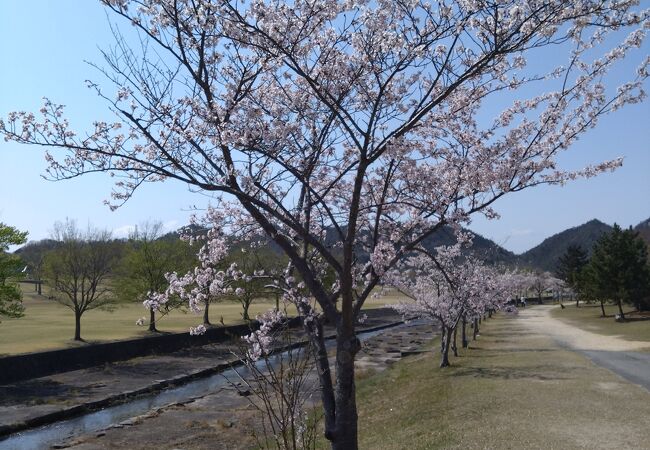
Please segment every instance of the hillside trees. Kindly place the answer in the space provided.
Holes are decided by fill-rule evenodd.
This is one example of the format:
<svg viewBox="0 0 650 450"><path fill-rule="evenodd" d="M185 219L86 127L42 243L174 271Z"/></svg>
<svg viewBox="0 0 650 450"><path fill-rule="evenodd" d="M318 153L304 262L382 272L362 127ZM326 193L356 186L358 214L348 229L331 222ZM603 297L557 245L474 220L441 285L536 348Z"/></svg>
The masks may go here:
<svg viewBox="0 0 650 450"><path fill-rule="evenodd" d="M73 132L61 106L47 99L40 113L12 112L0 126L6 139L48 147L49 175L59 180L101 170L118 174L114 207L127 200L142 183L173 179L214 196L219 208L229 211L227 223L214 223L216 229L267 234L288 257L291 265L280 284L286 285L301 314L311 319L304 323L316 349L325 419L325 435L335 449L357 449L357 414L353 363L360 346L354 327L362 306L384 274L427 238L447 225L460 226L478 212L494 218L493 203L505 195L544 183L560 183L619 167L621 161L609 161L574 172L562 171L555 158L607 113L643 99L649 58L616 89L605 88L608 71L644 41L648 13L636 10L633 1L586 0L579 3L559 1L446 1L426 3L402 0L281 2L275 0L244 2L197 0L104 0L109 9L137 28L143 48L133 48L119 35L115 47L107 51L104 72L116 93L91 83L118 118L114 123L98 119L86 133ZM324 318L337 327L335 370L331 371L321 331ZM519 97L488 121L480 115L491 100L510 90ZM563 43L567 58L538 58L546 50L557 50ZM314 314L305 299L314 298L322 315ZM544 67L527 68L526 57L534 57ZM320 275L331 273L336 281L324 283ZM370 262L357 257L361 251L371 255ZM618 41L621 31L631 34Z"/></svg>
<svg viewBox="0 0 650 450"><path fill-rule="evenodd" d="M23 232L11 226L0 222L0 316L11 317L19 317L23 314L24 308L22 304L22 295L19 286L13 281L19 277L24 264L19 257L7 253L9 246L24 244L27 238L27 232Z"/></svg>
<svg viewBox="0 0 650 450"><path fill-rule="evenodd" d="M650 287L650 270L648 264L648 251L645 243L632 228L624 230L615 223L612 232L601 237L594 247L591 258L586 269L586 292L600 299L602 315L605 316L604 303L605 299L611 299L617 304L621 319L625 320L622 304L627 303L633 304L638 310L649 309L648 294Z"/></svg>
<svg viewBox="0 0 650 450"><path fill-rule="evenodd" d="M115 300L110 296L109 276L114 267L119 251L110 238L110 232L94 229L89 226L87 230L83 231L79 229L74 221L68 219L63 222L57 222L54 227L53 237L61 243L55 248L46 254L45 261L45 271L53 299L72 310L75 318L74 340L81 341L81 318L85 311L106 306Z"/></svg>

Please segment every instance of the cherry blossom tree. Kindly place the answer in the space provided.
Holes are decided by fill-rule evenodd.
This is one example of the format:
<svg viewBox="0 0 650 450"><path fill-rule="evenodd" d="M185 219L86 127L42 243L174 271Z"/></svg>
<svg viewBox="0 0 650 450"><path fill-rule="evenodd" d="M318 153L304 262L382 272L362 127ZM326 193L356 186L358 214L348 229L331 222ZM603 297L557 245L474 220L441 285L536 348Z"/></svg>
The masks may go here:
<svg viewBox="0 0 650 450"><path fill-rule="evenodd" d="M119 33L114 47L103 52L107 62L100 69L114 89L90 83L118 119L113 122L96 120L86 133L72 130L62 106L47 99L39 114L13 111L0 125L6 139L45 146L51 178L67 179L91 172L109 172L117 177L112 206L120 206L142 183L174 179L201 191L228 201L238 229L257 226L283 250L291 262L291 277L305 284L298 299L308 294L323 312L305 325L320 352L325 346L319 329L325 319L338 328L334 383L327 358L318 358L326 436L336 450L357 448L357 414L353 363L360 346L354 330L357 316L382 275L420 243L447 224L461 225L478 213L495 218L493 203L504 195L544 183L562 184L577 177L588 177L621 165L620 159L570 172L562 170L555 159L605 114L643 99L650 57L618 87L605 86L607 72L642 43L647 31L648 14L630 0L584 0L579 2L523 0L442 0L425 3L417 0L298 0L287 3L277 0L103 0L107 8L133 25L140 35L135 48ZM490 120L481 119L481 112L509 92L517 99ZM527 67L527 61L553 49L552 58L538 58L549 67Z"/></svg>
<svg viewBox="0 0 650 450"><path fill-rule="evenodd" d="M540 305L542 304L542 298L545 293L550 290L555 286L556 280L549 272L543 271L545 272L534 272L528 275L527 279L529 283L527 287L533 291L537 298Z"/></svg>
<svg viewBox="0 0 650 450"><path fill-rule="evenodd" d="M480 262L472 258L462 259L460 254L461 244L449 247L438 247L435 252L429 252L422 248L416 249L425 254L418 257L406 259L403 267L399 267L384 279L414 301L399 303L393 307L405 317L418 317L440 323L441 329L441 357L440 368L449 366L449 351L454 333L462 318L470 317L475 320L489 310L498 308L505 303L505 294L499 283L499 275L494 269L486 267ZM410 271L408 278L403 275L407 267Z"/></svg>
<svg viewBox="0 0 650 450"><path fill-rule="evenodd" d="M233 285L246 276L234 262L227 267L221 267L229 251L229 245L221 227L212 227L205 230L205 234L197 236L181 236L191 243L202 242L197 254L199 265L183 275L173 272L164 274L169 286L163 291L150 291L143 305L148 309L166 313L170 309L168 305L175 303L177 299L188 304L190 310L197 314L203 312L203 323L190 329L190 334L200 334L205 332L207 326L211 325L209 318L209 308L210 304L227 295L244 295L240 288L235 289ZM207 215L214 221L221 221L222 216L220 212L210 209Z"/></svg>

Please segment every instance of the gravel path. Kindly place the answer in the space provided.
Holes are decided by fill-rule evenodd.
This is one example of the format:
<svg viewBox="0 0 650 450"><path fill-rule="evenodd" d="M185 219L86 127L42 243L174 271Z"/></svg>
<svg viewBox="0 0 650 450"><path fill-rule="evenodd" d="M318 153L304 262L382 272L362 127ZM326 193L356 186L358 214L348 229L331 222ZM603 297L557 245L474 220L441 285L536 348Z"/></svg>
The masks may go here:
<svg viewBox="0 0 650 450"><path fill-rule="evenodd" d="M626 340L617 336L602 335L577 328L552 317L550 313L555 306L542 305L527 309L521 309L519 313L519 319L534 332L550 336L565 347L583 354L590 358L595 364L608 369L633 383L638 384L650 390L650 354L641 352L639 350L647 350L650 346L648 342Z"/></svg>

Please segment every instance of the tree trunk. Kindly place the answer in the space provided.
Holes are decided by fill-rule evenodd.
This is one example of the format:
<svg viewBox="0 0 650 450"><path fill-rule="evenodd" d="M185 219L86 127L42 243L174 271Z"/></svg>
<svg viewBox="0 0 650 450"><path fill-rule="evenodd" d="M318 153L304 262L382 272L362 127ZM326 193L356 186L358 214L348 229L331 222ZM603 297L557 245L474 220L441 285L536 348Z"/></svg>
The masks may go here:
<svg viewBox="0 0 650 450"><path fill-rule="evenodd" d="M250 304L251 302L245 299L242 304L243 308L243 312L242 314L243 320L248 321L250 320L249 311ZM276 303L276 311L278 305Z"/></svg>
<svg viewBox="0 0 650 450"><path fill-rule="evenodd" d="M443 344L442 343L441 359L440 366L441 368L450 366L449 359L449 350L452 337L452 329L447 327L443 327L441 337Z"/></svg>
<svg viewBox="0 0 650 450"><path fill-rule="evenodd" d="M579 296L576 295L576 308L579 308Z"/></svg>
<svg viewBox="0 0 650 450"><path fill-rule="evenodd" d="M604 307L604 302L601 298L600 302L601 312L601 317L606 317L606 313Z"/></svg>
<svg viewBox="0 0 650 450"><path fill-rule="evenodd" d="M490 308L488 311L488 318L491 318L492 316L492 311Z"/></svg>
<svg viewBox="0 0 650 450"><path fill-rule="evenodd" d="M462 331L461 335L462 347L464 348L468 348L468 342L466 330L466 326L467 322L466 323L466 319L463 315L462 322Z"/></svg>
<svg viewBox="0 0 650 450"><path fill-rule="evenodd" d="M457 324L454 328L453 333L453 338L452 345L453 355L456 357L458 357L457 336L458 327Z"/></svg>
<svg viewBox="0 0 650 450"><path fill-rule="evenodd" d="M442 321L440 321L441 336L440 341L440 353L442 354L444 353L446 342L445 344L446 334L446 327Z"/></svg>
<svg viewBox="0 0 650 450"><path fill-rule="evenodd" d="M211 324L209 320L209 306L210 302L209 301L205 301L205 306L203 316L203 325L206 326L210 326Z"/></svg>
<svg viewBox="0 0 650 450"><path fill-rule="evenodd" d="M335 429L331 445L332 450L358 450L357 430L358 417L356 403L356 393L354 375L354 359L360 348L360 343L354 332L353 327L348 324L339 324L337 331L336 376L335 401Z"/></svg>
<svg viewBox="0 0 650 450"><path fill-rule="evenodd" d="M479 319L475 318L473 324L474 322L473 331L473 340L477 340L476 339L479 332L478 320Z"/></svg>
<svg viewBox="0 0 650 450"><path fill-rule="evenodd" d="M38 290L38 295L41 296L42 294L42 282L39 280L37 284Z"/></svg>
<svg viewBox="0 0 650 450"><path fill-rule="evenodd" d="M326 439L332 441L334 438L336 424L335 421L335 400L329 361L323 331L323 327L319 318L304 323L304 326L315 350L315 357L318 375L321 388L321 397L324 413L325 428L324 432Z"/></svg>
<svg viewBox="0 0 650 450"><path fill-rule="evenodd" d="M154 308L150 308L150 314L149 325L148 330L151 332L157 332L155 314L155 310Z"/></svg>
<svg viewBox="0 0 650 450"><path fill-rule="evenodd" d="M80 334L80 330L81 312L77 311L75 311L75 329L74 340L77 341L82 341Z"/></svg>
<svg viewBox="0 0 650 450"><path fill-rule="evenodd" d="M617 302L620 316L622 320L626 320L625 317L622 307L622 303L621 299L617 299Z"/></svg>

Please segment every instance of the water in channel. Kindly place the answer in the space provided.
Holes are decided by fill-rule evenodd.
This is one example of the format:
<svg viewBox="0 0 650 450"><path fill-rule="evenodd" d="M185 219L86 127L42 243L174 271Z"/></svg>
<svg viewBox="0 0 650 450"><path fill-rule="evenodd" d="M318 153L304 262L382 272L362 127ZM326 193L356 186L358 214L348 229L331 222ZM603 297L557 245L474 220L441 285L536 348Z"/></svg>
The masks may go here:
<svg viewBox="0 0 650 450"><path fill-rule="evenodd" d="M172 403L185 401L208 394L229 385L229 380L237 380L238 376L235 370L245 378L248 374L244 367L239 366L177 387L173 387L144 397L137 398L128 402L85 414L81 416L28 430L11 435L0 441L0 450L40 450L73 437L102 430L126 420ZM382 333L384 329L358 333L359 339L363 341ZM271 360L272 364L276 365L280 355L274 355ZM335 340L329 340L327 346L333 346Z"/></svg>

